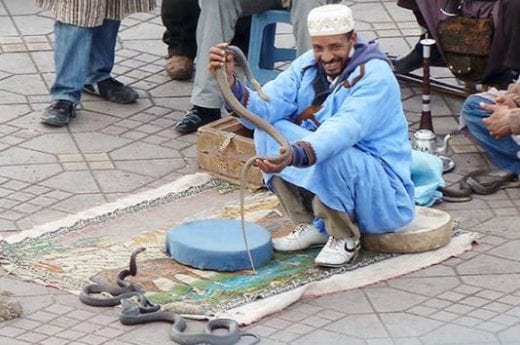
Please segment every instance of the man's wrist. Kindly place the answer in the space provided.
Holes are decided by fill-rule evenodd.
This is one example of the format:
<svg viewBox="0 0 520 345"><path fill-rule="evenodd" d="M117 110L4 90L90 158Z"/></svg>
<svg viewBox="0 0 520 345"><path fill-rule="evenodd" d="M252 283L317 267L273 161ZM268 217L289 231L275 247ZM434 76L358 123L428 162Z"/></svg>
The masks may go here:
<svg viewBox="0 0 520 345"><path fill-rule="evenodd" d="M292 158L291 165L297 167L301 168L310 166L316 163L316 156L312 147L308 142L303 141L299 141L292 145L291 144L292 150Z"/></svg>

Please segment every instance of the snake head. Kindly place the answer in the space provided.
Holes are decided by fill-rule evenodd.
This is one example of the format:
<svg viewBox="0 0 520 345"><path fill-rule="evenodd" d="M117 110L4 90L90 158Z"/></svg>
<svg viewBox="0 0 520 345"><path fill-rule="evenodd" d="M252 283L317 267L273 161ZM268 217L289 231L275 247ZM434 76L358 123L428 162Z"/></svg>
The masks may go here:
<svg viewBox="0 0 520 345"><path fill-rule="evenodd" d="M127 298L121 299L121 307L122 309L121 313L128 315L139 315L140 311L138 303L131 297L132 298Z"/></svg>

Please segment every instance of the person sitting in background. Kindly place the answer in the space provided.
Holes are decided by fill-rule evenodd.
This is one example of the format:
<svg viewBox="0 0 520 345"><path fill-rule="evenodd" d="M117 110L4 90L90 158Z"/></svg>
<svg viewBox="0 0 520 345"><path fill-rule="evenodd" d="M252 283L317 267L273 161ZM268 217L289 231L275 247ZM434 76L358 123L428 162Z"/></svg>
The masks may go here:
<svg viewBox="0 0 520 345"><path fill-rule="evenodd" d="M163 35L163 42L168 46L168 50L165 67L167 74L174 80L187 80L192 77L194 69L194 60L197 52L196 33L197 23L199 18L200 10L198 0L163 0L161 6L161 19L166 29ZM231 44L238 45L246 54L248 47L251 17L246 17L238 19L236 32Z"/></svg>
<svg viewBox="0 0 520 345"><path fill-rule="evenodd" d="M414 197L414 186L411 179L412 152L408 136L408 126L401 103L400 89L387 58L375 42L365 43L357 35L351 10L346 5L326 5L313 9L308 16L308 27L313 49L305 53L291 63L288 69L262 87L270 101L266 102L256 92L244 86L234 74L234 60L231 53L226 55L225 43L210 49L210 70L214 72L225 64L229 83L235 96L249 110L273 125L291 144L291 155L284 162L273 162L266 159L255 163L263 171L266 184L277 196L296 226L288 236L273 239L273 249L280 251L297 251L316 245L325 245L315 259L316 265L333 267L353 261L360 250L360 233L376 234L397 231L412 221L415 212ZM279 144L264 131L253 128L256 154L272 157L278 153Z"/></svg>
<svg viewBox="0 0 520 345"><path fill-rule="evenodd" d="M520 83L514 83L509 86L507 91L503 90L499 92L488 92L472 95L467 98L463 105L461 115L471 135L486 152L489 158L498 168L514 174L520 174Z"/></svg>
<svg viewBox="0 0 520 345"><path fill-rule="evenodd" d="M51 126L66 126L75 115L75 109L80 100L82 90L87 93L101 97L112 102L125 104L135 102L139 96L136 91L111 77L111 73L114 65L116 41L121 19L132 13L152 11L156 5L154 0L36 0L37 6L50 11L55 18L54 31L55 36L54 59L56 75L51 90L52 103L44 111L41 117L41 122Z"/></svg>
<svg viewBox="0 0 520 345"><path fill-rule="evenodd" d="M330 2L337 2L337 0L282 0L200 0L201 11L197 29L197 44L198 48L197 61L198 66L208 66L208 53L210 48L220 42L230 42L235 33L235 25L239 18L272 9L290 8L294 34L296 39L297 54L301 54L310 48L310 42L306 26L305 19L312 8ZM186 134L194 132L201 126L221 118L221 107L223 102L217 87L207 68L198 68L195 72L193 90L190 100L192 107L186 113L181 120L177 122L175 128L179 133Z"/></svg>

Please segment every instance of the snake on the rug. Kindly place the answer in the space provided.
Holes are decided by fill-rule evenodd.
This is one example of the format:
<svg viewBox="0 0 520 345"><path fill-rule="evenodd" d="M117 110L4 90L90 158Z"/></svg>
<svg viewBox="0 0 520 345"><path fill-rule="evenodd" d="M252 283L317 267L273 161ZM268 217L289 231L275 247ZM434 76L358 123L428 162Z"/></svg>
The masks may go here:
<svg viewBox="0 0 520 345"><path fill-rule="evenodd" d="M256 344L260 340L258 336L250 333L242 333L237 322L231 319L220 318L209 320L203 333L184 334L187 327L185 319L177 313L162 311L160 305L149 302L146 298L143 290L124 280L128 276L135 276L137 272L136 256L146 248L139 248L131 253L129 268L118 272L117 281L119 288L104 284L90 284L85 286L80 293L80 300L85 304L98 307L105 307L121 305L122 309L120 316L120 322L125 325L135 325L158 321L164 321L172 323L170 331L170 338L178 344L185 345L207 344L212 345L233 345L245 336L253 337L254 341L250 345ZM226 334L214 334L216 329L226 330ZM102 298L95 298L92 294L102 294L109 295Z"/></svg>
<svg viewBox="0 0 520 345"><path fill-rule="evenodd" d="M245 195L245 191L247 187L247 175L250 168L259 160L267 160L276 164L289 160L292 155L292 149L289 143L274 126L249 110L235 97L229 85L224 63L224 65L217 68L215 75L216 81L224 99L228 105L234 112L234 113L253 125L257 129L265 131L268 134L277 142L281 145L280 150L280 154L276 156L264 156L256 155L249 158L241 169L240 178L240 207L242 231L245 246L253 273L256 274L256 271L249 247L245 227L245 217L244 213ZM263 92L261 86L254 77L244 54L238 47L229 45L225 49L227 53L232 53L236 61L242 68L246 77L255 90L262 99L268 102L268 98Z"/></svg>
<svg viewBox="0 0 520 345"><path fill-rule="evenodd" d="M135 276L137 273L136 256L145 250L145 248L137 248L131 255L129 268L123 270L118 274L116 279L119 287L115 287L102 284L91 284L84 286L79 296L80 300L84 303L91 306L104 307L120 305L121 299L136 296L144 291L133 284L125 281L125 278L129 276ZM95 294L101 295L104 297L99 298L92 295Z"/></svg>

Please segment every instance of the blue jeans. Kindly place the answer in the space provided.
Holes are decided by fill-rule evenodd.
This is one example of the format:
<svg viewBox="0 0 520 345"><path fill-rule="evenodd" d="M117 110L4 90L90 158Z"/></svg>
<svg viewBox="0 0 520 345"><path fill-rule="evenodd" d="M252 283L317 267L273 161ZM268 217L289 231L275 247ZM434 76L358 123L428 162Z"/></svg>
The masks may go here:
<svg viewBox="0 0 520 345"><path fill-rule="evenodd" d="M462 108L462 115L467 126L471 134L481 147L487 151L489 159L499 168L516 173L520 173L520 160L517 155L520 147L510 136L506 136L499 139L490 136L488 129L482 120L490 115L490 113L480 108L479 104L482 102L487 103L493 103L492 101L477 95L471 95L465 101Z"/></svg>
<svg viewBox="0 0 520 345"><path fill-rule="evenodd" d="M105 20L101 26L95 27L82 27L71 25L56 21L54 26L55 38L55 49L54 58L56 74L55 82L51 88L52 100L67 100L76 104L80 101L82 87L86 84L96 83L109 78L114 64L116 42L120 21L110 20Z"/></svg>

